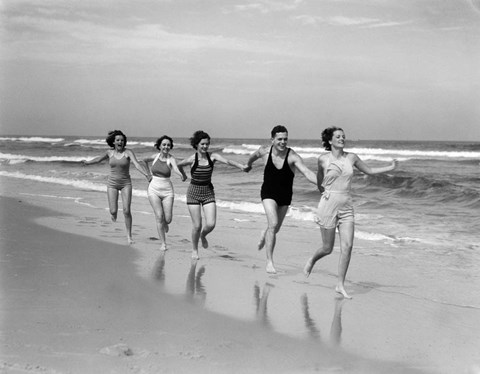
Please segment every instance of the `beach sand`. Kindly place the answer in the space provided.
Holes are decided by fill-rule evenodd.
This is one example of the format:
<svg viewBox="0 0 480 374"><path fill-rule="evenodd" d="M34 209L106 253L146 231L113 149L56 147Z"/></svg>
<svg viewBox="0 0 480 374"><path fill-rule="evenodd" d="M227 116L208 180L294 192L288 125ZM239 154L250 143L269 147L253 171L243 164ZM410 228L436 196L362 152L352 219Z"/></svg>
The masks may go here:
<svg viewBox="0 0 480 374"><path fill-rule="evenodd" d="M307 280L302 273L303 265L321 238L313 223L301 226L287 219L279 235L275 255L278 275L266 275L264 253L256 250L260 229L265 226L265 218L219 209L217 227L209 237L210 248L200 250L200 260L191 262L190 219L184 203L176 201L168 238L169 251L159 252L153 216L147 200L136 196L132 204L135 244L127 246L122 213L116 223L110 222L105 194L49 184L0 177L1 286L0 304L1 329L0 373L314 373L480 373L478 310L432 302L429 298L412 297L408 290L416 286L395 265L395 259L353 256L347 287L355 299L342 300L334 291L338 250L318 264ZM356 246L371 245L357 240Z"/></svg>

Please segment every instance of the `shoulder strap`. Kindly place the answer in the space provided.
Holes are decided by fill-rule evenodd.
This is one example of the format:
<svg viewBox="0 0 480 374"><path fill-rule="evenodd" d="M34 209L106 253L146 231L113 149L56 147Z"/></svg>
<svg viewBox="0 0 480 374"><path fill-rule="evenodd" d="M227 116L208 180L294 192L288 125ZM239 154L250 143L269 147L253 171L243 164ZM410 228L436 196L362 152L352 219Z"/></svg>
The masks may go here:
<svg viewBox="0 0 480 374"><path fill-rule="evenodd" d="M213 167L214 163L211 159L210 156L211 155L207 152L206 154L208 162L211 167Z"/></svg>
<svg viewBox="0 0 480 374"><path fill-rule="evenodd" d="M160 153L158 153L154 159L152 163L152 167L159 158L160 156Z"/></svg>
<svg viewBox="0 0 480 374"><path fill-rule="evenodd" d="M288 161L288 158L291 148L289 148L288 146L287 151L285 158L284 163L282 167L283 169L283 167L287 167L290 168Z"/></svg>

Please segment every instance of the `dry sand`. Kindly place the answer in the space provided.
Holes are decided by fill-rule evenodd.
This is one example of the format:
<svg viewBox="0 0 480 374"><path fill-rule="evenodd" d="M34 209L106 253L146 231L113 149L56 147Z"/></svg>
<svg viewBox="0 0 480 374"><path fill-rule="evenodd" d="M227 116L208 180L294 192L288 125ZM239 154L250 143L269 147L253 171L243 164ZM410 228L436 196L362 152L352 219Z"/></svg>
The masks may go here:
<svg viewBox="0 0 480 374"><path fill-rule="evenodd" d="M311 227L300 228L286 222L279 238L276 254L279 275L270 276L264 273L264 253L255 251L259 230L264 225L263 216L256 220L226 211L219 210L217 227L210 237L210 249L200 251L201 259L193 263L190 258L190 221L184 203L176 202L173 222L168 234L169 250L164 254L159 251L153 219L147 202L134 197L134 245L127 246L122 216L117 223L110 222L106 207L106 197L102 195L95 207L84 205L73 197L92 193L83 191L66 192L46 183L35 183L25 186L21 180L1 178L0 216L1 252L1 334L0 373L314 373L479 373L478 311L440 304L410 297L402 290L376 283L375 279L388 279L386 264L375 264L354 256L350 277L365 281L347 284L355 299L350 301L338 299L333 291L337 257L332 255L306 281L301 272L304 262L318 240L318 233Z"/></svg>

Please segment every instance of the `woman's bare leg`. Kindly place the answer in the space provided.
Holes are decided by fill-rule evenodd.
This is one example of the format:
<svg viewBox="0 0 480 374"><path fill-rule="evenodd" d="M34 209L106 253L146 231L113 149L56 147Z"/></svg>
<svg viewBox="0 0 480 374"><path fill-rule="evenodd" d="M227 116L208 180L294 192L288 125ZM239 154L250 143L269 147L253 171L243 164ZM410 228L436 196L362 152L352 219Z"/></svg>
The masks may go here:
<svg viewBox="0 0 480 374"><path fill-rule="evenodd" d="M309 276L316 262L325 256L330 254L333 250L334 245L335 241L335 234L336 236L335 228L329 229L321 228L322 243L322 247L319 248L307 262L304 268L304 273L307 278Z"/></svg>
<svg viewBox="0 0 480 374"><path fill-rule="evenodd" d="M125 219L125 224L127 232L127 238L129 245L134 243L132 236L132 218L131 211L132 189L132 185L127 185L121 190L122 204L123 208L123 212Z"/></svg>

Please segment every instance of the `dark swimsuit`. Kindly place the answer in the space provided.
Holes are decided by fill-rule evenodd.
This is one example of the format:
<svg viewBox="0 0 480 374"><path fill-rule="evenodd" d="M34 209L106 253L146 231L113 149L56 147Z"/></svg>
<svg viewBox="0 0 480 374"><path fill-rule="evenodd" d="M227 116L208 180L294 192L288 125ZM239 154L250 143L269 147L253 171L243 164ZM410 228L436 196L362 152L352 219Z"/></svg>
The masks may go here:
<svg viewBox="0 0 480 374"><path fill-rule="evenodd" d="M293 186L294 174L288 163L288 156L291 148L288 148L282 168L278 169L274 164L272 160L272 149L271 147L267 162L265 166L263 183L261 189L261 199L272 199L276 202L278 206L287 206L291 204L293 192Z"/></svg>
<svg viewBox="0 0 480 374"><path fill-rule="evenodd" d="M211 159L209 154L206 153L208 165L199 165L198 160L198 155L196 152L195 157L195 161L191 168L191 179L190 184L187 190L187 205L203 205L211 203L215 203L215 195L213 186L211 182L211 178L213 171L214 163Z"/></svg>

